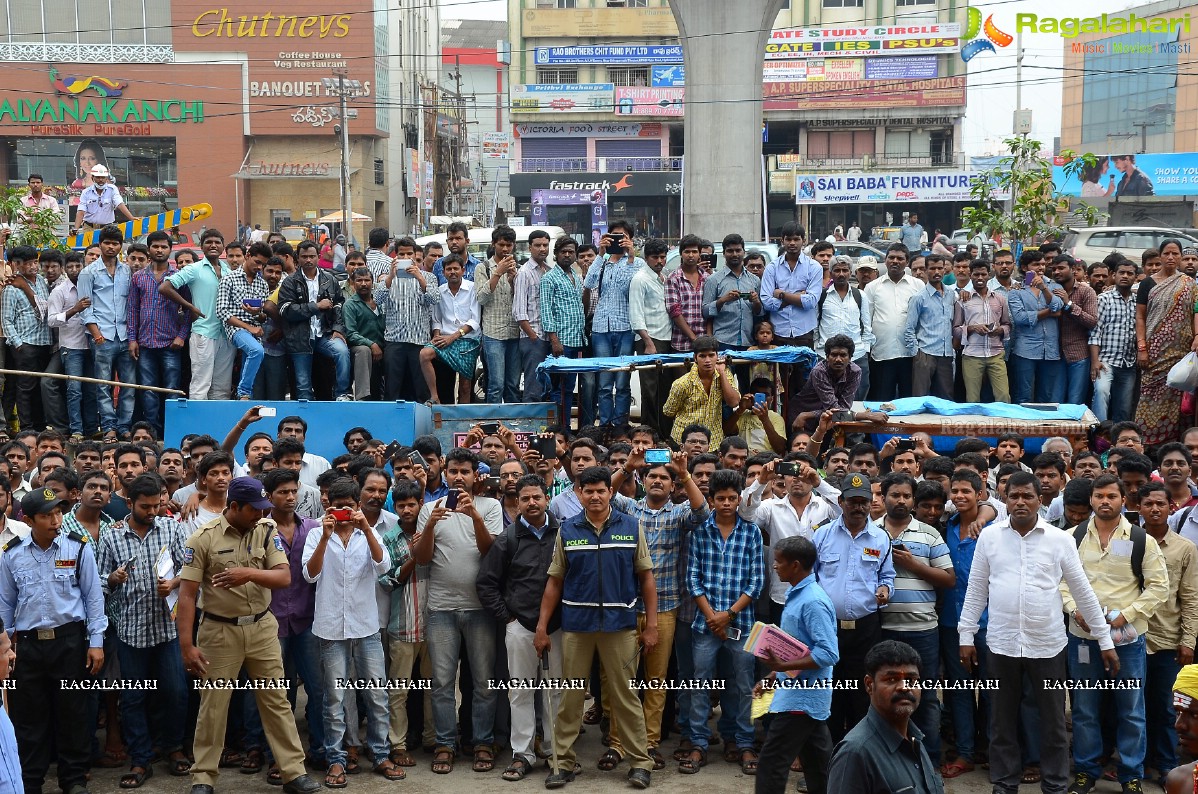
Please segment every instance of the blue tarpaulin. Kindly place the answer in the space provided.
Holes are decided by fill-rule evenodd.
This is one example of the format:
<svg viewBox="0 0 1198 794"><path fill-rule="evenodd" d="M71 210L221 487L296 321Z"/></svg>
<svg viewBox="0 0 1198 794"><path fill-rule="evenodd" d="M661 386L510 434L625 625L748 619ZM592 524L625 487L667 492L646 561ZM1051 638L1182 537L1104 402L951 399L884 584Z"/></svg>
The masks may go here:
<svg viewBox="0 0 1198 794"><path fill-rule="evenodd" d="M1087 409L1085 405L1069 404L1058 404L1054 410L1035 409L1016 404L1002 403L959 403L935 397L911 397L882 402L869 401L864 403L867 410L884 412L891 416L906 416L920 414L931 414L943 416L981 416L1034 421L1057 420L1082 421Z"/></svg>

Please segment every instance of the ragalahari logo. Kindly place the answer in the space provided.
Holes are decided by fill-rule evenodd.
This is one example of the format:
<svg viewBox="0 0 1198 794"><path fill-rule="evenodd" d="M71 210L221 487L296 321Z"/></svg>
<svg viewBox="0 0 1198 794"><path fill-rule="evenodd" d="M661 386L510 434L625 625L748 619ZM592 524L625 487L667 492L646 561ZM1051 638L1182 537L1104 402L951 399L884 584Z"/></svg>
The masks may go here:
<svg viewBox="0 0 1198 794"><path fill-rule="evenodd" d="M126 81L114 80L106 77L93 75L85 77L75 76L60 77L57 69L51 66L50 73L50 80L59 94L78 96L91 88L98 96L107 98L120 97L123 90L130 84Z"/></svg>
<svg viewBox="0 0 1198 794"><path fill-rule="evenodd" d="M965 42L960 53L963 61L968 62L977 55L983 52L997 52L996 47L1005 49L1013 40L1013 36L999 29L993 22L993 15L986 16L984 24L981 11L975 7L969 7L965 34L963 38Z"/></svg>

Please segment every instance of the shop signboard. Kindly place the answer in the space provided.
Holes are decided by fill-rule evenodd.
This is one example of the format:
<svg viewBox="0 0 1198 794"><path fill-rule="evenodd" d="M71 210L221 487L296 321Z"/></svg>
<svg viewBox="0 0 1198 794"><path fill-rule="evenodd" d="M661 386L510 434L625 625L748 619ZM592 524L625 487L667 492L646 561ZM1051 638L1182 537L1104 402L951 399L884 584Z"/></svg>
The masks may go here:
<svg viewBox="0 0 1198 794"><path fill-rule="evenodd" d="M961 29L958 23L926 23L894 26L870 26L864 25L839 27L782 29L773 31L765 46L765 60L787 60L835 56L899 56L914 53L922 54L959 53L961 44Z"/></svg>
<svg viewBox="0 0 1198 794"><path fill-rule="evenodd" d="M514 125L515 138L572 137L621 138L635 137L644 138L661 138L663 125L659 122L621 122L567 123L551 122L549 123L523 123Z"/></svg>
<svg viewBox="0 0 1198 794"><path fill-rule="evenodd" d="M921 107L964 106L966 102L966 76L892 82L863 80L847 81L804 81L764 84L764 110L845 109L857 109L867 102L886 107Z"/></svg>
<svg viewBox="0 0 1198 794"><path fill-rule="evenodd" d="M950 172L936 172L799 174L795 176L796 203L802 205L956 201L971 201L974 182L981 176L977 173L954 171ZM994 198L1003 198L996 190Z"/></svg>
<svg viewBox="0 0 1198 794"><path fill-rule="evenodd" d="M596 8L526 9L521 12L521 29L525 38L548 37L581 38L625 38L634 33L638 36L653 37L677 37L678 29L671 9L664 5L652 7L602 7Z"/></svg>
<svg viewBox="0 0 1198 794"><path fill-rule="evenodd" d="M512 86L510 112L515 113L611 113L613 109L613 91L615 87L612 83L582 83L578 84L520 84Z"/></svg>
<svg viewBox="0 0 1198 794"><path fill-rule="evenodd" d="M1066 160L1055 158L1053 176L1055 189L1065 195L1079 197L1089 201L1101 198L1111 199L1150 196L1192 196L1198 193L1198 153L1099 154L1094 166L1083 166L1077 174L1066 174Z"/></svg>
<svg viewBox="0 0 1198 794"><path fill-rule="evenodd" d="M630 115L672 117L681 117L684 113L685 88L624 87L615 87L615 102L617 115Z"/></svg>
<svg viewBox="0 0 1198 794"><path fill-rule="evenodd" d="M594 64L605 65L634 64L638 65L661 64L681 64L683 60L683 50L680 44L672 45L590 45L547 47L536 47L534 53L536 65L579 65Z"/></svg>
<svg viewBox="0 0 1198 794"><path fill-rule="evenodd" d="M579 190L569 189L531 190L531 226L547 226L549 219L548 210L550 206L591 206L592 241L595 245L607 230L608 212L606 189L584 189Z"/></svg>

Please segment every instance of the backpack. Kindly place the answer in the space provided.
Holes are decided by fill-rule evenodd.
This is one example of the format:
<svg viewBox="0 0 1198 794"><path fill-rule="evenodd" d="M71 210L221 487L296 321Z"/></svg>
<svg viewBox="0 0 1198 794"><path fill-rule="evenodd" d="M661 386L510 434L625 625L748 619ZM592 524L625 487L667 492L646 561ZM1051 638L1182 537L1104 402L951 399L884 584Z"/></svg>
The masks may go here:
<svg viewBox="0 0 1198 794"><path fill-rule="evenodd" d="M849 290L852 297L856 303L859 310L859 322L860 334L864 336L863 303L861 291L857 287L850 286ZM824 304L831 289L822 290L822 292L817 305L818 321L822 321L822 317Z"/></svg>
<svg viewBox="0 0 1198 794"><path fill-rule="evenodd" d="M1146 531L1138 525L1131 525L1131 541L1132 545L1131 564L1132 570L1137 580L1140 591L1144 590L1145 584L1142 570L1142 566L1146 545ZM1075 527L1073 534L1076 546L1080 546L1086 535L1090 524L1090 518Z"/></svg>

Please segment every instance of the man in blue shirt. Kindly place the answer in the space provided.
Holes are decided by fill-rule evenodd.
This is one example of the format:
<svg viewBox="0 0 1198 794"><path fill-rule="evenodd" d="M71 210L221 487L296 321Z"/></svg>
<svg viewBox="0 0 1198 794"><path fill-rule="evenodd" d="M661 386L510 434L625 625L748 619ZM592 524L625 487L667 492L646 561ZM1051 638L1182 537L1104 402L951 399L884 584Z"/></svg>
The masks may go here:
<svg viewBox="0 0 1198 794"><path fill-rule="evenodd" d="M911 213L908 218L908 224L901 227L900 236L900 240L908 249L914 255L922 251L924 247L924 229L918 222L918 215L915 213Z"/></svg>
<svg viewBox="0 0 1198 794"><path fill-rule="evenodd" d="M823 290L824 270L818 263L801 252L805 237L805 228L794 222L789 222L782 229L783 254L766 267L761 279L760 302L774 327L775 341L780 345L793 345L813 347L815 330L818 324L818 304ZM799 393L807 377L807 367L794 365L787 380L787 394L792 395Z"/></svg>
<svg viewBox="0 0 1198 794"><path fill-rule="evenodd" d="M446 238L446 243L450 253L459 255L466 260L464 279L473 282L476 267L480 264L480 260L468 252L469 236L469 231L465 224L460 222L454 222L447 227ZM447 281L444 275L443 268L444 256L436 259L433 265L432 272L438 280L438 285L445 285Z"/></svg>
<svg viewBox="0 0 1198 794"><path fill-rule="evenodd" d="M15 730L6 710L0 704L0 794L18 794L23 788L17 740ZM16 653L1 620L0 623L0 686L8 681L11 667L15 664Z"/></svg>
<svg viewBox="0 0 1198 794"><path fill-rule="evenodd" d="M1061 402L1064 397L1064 384L1061 377L1058 317L1062 314L1063 301L1052 293L1058 285L1043 276L1044 266L1041 252L1035 249L1024 250L1019 261L1019 268L1025 279L1031 274L1032 279L1028 287L1009 292L1007 297L1012 326L1012 340L1008 371L1013 402Z"/></svg>
<svg viewBox="0 0 1198 794"><path fill-rule="evenodd" d="M123 244L123 235L116 226L108 226L100 231L100 258L83 269L78 276L77 291L80 300L90 300L90 305L82 311L82 320L91 339L91 348L94 356L96 377L105 380L116 379L126 383L136 383L136 363L128 346L127 303L132 277L131 269L117 259ZM101 428L105 433L105 441L114 441L130 432L135 402L135 389L121 389L119 397L119 410L114 409L112 386L100 384L98 400Z"/></svg>
<svg viewBox="0 0 1198 794"><path fill-rule="evenodd" d="M912 388L915 395L931 395L945 399L952 399L954 354L952 335L953 315L956 303L955 291L946 290L941 281L949 265L947 256L935 254L926 257L928 285L910 300L904 336L907 355L913 357Z"/></svg>
<svg viewBox="0 0 1198 794"><path fill-rule="evenodd" d="M867 476L854 472L843 479L839 501L844 514L816 530L814 540L818 553L814 574L834 604L838 623L838 645L841 657L834 670L835 680L859 682L864 674L863 659L867 651L881 640L881 623L878 610L889 603L896 575L889 536L870 520L870 505L873 498L872 486ZM835 741L839 740L866 715L870 701L861 689L843 689L833 693L829 728Z"/></svg>
<svg viewBox="0 0 1198 794"><path fill-rule="evenodd" d="M763 662L775 675L775 691L769 710L772 717L760 757L755 788L756 794L768 794L785 791L792 761L797 756L802 762L808 793L823 794L827 789L827 772L832 750L831 738L826 722L830 714L832 695L831 686L833 667L839 660L835 611L831 600L812 574L816 559L816 548L810 540L801 536L793 536L774 542L774 568L780 580L789 584L780 625L783 630L807 646L810 655L790 662L782 662L771 652ZM754 694L758 695L762 686L759 682Z"/></svg>

